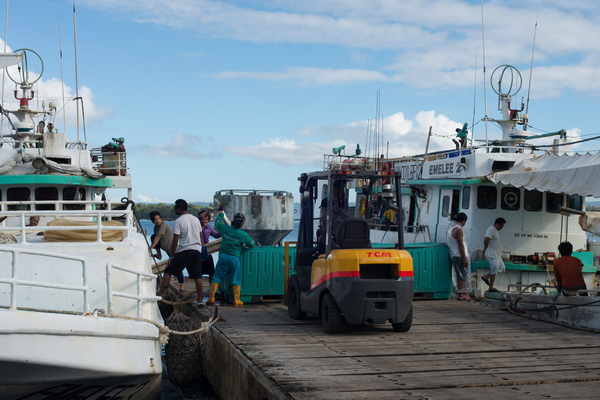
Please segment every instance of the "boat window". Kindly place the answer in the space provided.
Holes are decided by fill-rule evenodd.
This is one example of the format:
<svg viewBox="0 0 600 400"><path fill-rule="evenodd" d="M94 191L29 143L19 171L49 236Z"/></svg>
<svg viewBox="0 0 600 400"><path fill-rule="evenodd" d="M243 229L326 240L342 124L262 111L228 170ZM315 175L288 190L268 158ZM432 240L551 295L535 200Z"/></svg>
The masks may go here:
<svg viewBox="0 0 600 400"><path fill-rule="evenodd" d="M464 210L469 209L470 203L470 191L471 187L469 186L465 186L464 188L463 186L462 197L463 195L462 200L461 208Z"/></svg>
<svg viewBox="0 0 600 400"><path fill-rule="evenodd" d="M525 190L524 197L524 207L526 211L542 211L542 192L535 190Z"/></svg>
<svg viewBox="0 0 600 400"><path fill-rule="evenodd" d="M9 188L7 191L7 201L30 201L30 192L29 188L24 188ZM30 210L30 205L8 205L8 211L13 211Z"/></svg>
<svg viewBox="0 0 600 400"><path fill-rule="evenodd" d="M501 208L504 210L519 210L520 206L520 189L511 187L504 187L501 191Z"/></svg>
<svg viewBox="0 0 600 400"><path fill-rule="evenodd" d="M576 195L568 195L568 207L577 210L583 210L583 200L582 196Z"/></svg>
<svg viewBox="0 0 600 400"><path fill-rule="evenodd" d="M559 213L560 209L563 205L563 196L564 195L555 193L547 192L546 195L546 211L548 212L555 213Z"/></svg>
<svg viewBox="0 0 600 400"><path fill-rule="evenodd" d="M86 200L85 190L84 188L66 187L63 191L63 200ZM63 207L64 210L85 210L85 204L64 204Z"/></svg>
<svg viewBox="0 0 600 400"><path fill-rule="evenodd" d="M447 216L451 213L449 212L450 206L450 196L446 195L443 197L442 204L442 217L449 217Z"/></svg>
<svg viewBox="0 0 600 400"><path fill-rule="evenodd" d="M36 189L35 190L35 198L36 202L39 201L54 201L58 200L58 189L54 187L41 187ZM55 204L36 204L35 207L36 210L55 210Z"/></svg>
<svg viewBox="0 0 600 400"><path fill-rule="evenodd" d="M477 196L477 204L478 208L487 209L495 209L497 206L497 190L495 186L479 186Z"/></svg>

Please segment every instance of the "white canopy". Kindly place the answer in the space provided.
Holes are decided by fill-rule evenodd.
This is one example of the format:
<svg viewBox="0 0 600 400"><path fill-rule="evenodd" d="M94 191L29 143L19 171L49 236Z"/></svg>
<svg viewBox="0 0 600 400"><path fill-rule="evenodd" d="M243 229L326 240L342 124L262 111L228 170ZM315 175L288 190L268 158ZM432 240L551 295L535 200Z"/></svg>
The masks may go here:
<svg viewBox="0 0 600 400"><path fill-rule="evenodd" d="M9 66L17 64L21 61L22 53L0 53L0 69L5 68Z"/></svg>
<svg viewBox="0 0 600 400"><path fill-rule="evenodd" d="M594 154L557 155L553 153L549 153L542 156L525 160L513 166L509 170L492 174L487 177L491 182L521 187L531 190L545 191L575 195L600 197L600 153Z"/></svg>

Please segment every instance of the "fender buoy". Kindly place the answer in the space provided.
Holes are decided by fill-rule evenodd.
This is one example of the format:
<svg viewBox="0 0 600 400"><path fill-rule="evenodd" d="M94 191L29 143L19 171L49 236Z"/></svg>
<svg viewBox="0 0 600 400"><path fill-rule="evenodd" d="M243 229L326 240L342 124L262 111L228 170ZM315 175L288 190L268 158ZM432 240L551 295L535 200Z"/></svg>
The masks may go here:
<svg viewBox="0 0 600 400"><path fill-rule="evenodd" d="M389 162L384 162L382 168L382 175L391 175L391 166ZM383 184L389 184L390 182L390 178L385 178L381 180Z"/></svg>

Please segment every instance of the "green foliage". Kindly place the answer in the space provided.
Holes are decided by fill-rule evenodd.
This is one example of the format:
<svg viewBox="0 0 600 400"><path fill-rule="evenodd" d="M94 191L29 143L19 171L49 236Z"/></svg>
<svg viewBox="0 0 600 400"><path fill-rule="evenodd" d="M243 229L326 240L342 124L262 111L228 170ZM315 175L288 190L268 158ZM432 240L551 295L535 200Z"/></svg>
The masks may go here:
<svg viewBox="0 0 600 400"><path fill-rule="evenodd" d="M140 218L143 219L149 219L150 212L155 211L159 212L163 220L173 220L177 218L173 208L174 204L158 203L160 204L136 204L136 209ZM197 216L200 211L208 207L207 205L193 204L188 203L188 213Z"/></svg>

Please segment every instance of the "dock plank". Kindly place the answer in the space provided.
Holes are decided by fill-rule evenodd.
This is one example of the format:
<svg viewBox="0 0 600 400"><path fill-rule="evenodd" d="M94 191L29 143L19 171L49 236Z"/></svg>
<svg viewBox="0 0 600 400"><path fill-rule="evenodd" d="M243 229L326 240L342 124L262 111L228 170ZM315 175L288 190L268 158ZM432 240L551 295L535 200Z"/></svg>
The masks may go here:
<svg viewBox="0 0 600 400"><path fill-rule="evenodd" d="M346 327L339 335L324 334L319 319L291 320L283 304L251 304L238 307L222 306L220 312L227 322L218 323L213 329L225 338L270 386L280 390L280 394L268 398L285 397L299 399L431 399L479 399L487 397L506 398L534 397L567 398L596 398L600 380L600 338L597 333L576 330L519 317L482 303L451 300L415 301L413 328L407 333L394 333L389 325Z"/></svg>

